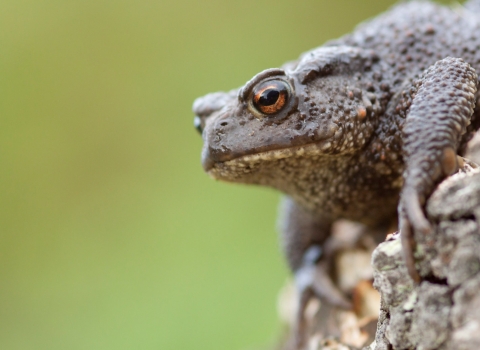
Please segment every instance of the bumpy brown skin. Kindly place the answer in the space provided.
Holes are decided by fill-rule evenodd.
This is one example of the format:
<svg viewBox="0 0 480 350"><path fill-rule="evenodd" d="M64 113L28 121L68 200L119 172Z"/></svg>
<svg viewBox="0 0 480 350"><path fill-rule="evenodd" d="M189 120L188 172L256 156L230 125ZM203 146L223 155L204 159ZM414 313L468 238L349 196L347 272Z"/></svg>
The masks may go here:
<svg viewBox="0 0 480 350"><path fill-rule="evenodd" d="M412 260L410 238L412 229L428 233L429 225L423 213L423 205L437 183L457 169L457 154L463 155L464 146L478 128L480 108L475 105L478 81L475 71L480 68L480 1L476 0L454 9L423 1L405 3L360 26L351 34L302 55L298 61L286 64L282 69L272 69L260 73L239 90L208 95L195 101L194 111L205 142L202 156L205 169L214 179L271 186L287 194L283 238L287 258L303 293L301 312L307 296L313 293L337 305L348 306L348 302L334 291L318 271L328 270L327 253L318 248L327 245L331 225L336 219L344 218L358 221L375 228L388 226L397 221L397 206L408 259ZM292 93L284 108L272 115L262 115L251 104L253 88L269 79L286 81L291 87ZM318 278L326 283L319 285ZM303 322L299 314L299 326Z"/></svg>

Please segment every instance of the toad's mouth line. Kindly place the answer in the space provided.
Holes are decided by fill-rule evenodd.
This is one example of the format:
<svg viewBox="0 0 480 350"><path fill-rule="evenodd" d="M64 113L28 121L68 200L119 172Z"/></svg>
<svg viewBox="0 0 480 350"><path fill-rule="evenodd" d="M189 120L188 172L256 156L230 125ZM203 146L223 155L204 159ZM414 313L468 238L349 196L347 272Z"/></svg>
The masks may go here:
<svg viewBox="0 0 480 350"><path fill-rule="evenodd" d="M213 161L210 168L206 171L213 176L218 170L228 168L244 168L251 167L259 163L279 160L292 157L317 156L322 155L327 156L332 149L332 143L328 140L323 140L317 142L304 145L294 146L283 148L270 150L256 153L239 156L229 160L218 162Z"/></svg>

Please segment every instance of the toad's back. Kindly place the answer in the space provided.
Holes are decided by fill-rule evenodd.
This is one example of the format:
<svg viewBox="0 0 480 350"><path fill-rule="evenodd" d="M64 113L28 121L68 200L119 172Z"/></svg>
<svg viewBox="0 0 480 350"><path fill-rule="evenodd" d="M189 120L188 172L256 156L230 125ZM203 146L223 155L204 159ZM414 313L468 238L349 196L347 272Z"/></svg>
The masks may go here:
<svg viewBox="0 0 480 350"><path fill-rule="evenodd" d="M424 1L399 4L390 11L366 23L359 25L353 33L331 42L326 45L347 45L369 49L373 49L382 60L389 65L392 76L392 86L399 86L408 78L419 74L437 61L447 57L461 57L478 71L480 67L480 6L478 1L470 2L464 6L448 7Z"/></svg>

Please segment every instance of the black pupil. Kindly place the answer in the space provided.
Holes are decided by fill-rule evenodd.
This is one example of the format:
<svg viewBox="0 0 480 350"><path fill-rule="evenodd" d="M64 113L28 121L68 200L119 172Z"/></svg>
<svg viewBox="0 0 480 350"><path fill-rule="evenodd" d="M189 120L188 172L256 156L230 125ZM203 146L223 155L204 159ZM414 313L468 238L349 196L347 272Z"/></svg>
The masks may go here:
<svg viewBox="0 0 480 350"><path fill-rule="evenodd" d="M260 97L258 101L259 104L263 106L269 106L274 105L277 101L279 97L280 93L278 90L273 89L269 89L265 91L264 91Z"/></svg>

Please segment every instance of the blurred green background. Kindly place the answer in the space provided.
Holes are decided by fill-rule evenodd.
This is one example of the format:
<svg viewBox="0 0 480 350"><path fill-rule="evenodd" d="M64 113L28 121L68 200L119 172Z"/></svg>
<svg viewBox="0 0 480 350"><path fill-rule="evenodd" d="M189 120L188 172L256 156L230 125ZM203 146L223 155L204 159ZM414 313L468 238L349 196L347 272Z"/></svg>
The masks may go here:
<svg viewBox="0 0 480 350"><path fill-rule="evenodd" d="M296 58L301 53L352 30L357 23L388 8L394 1L352 0L253 1L93 0L74 1L2 0L0 12L0 350L113 349L245 349L272 343L281 330L276 311L276 297L289 274L279 250L275 228L278 195L273 190L213 182L200 167L201 138L193 128L191 106L193 99L209 92L239 87L259 71Z"/></svg>

